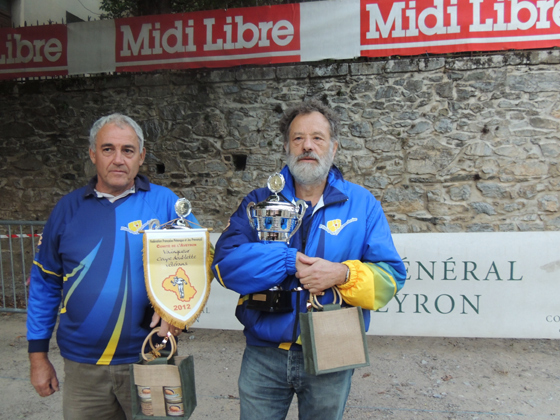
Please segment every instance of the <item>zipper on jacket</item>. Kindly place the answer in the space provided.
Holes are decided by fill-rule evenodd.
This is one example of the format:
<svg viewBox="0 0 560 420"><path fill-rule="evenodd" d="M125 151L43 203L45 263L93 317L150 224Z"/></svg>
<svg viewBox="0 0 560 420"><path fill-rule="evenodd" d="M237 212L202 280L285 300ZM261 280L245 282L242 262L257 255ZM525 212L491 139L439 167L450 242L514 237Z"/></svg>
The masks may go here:
<svg viewBox="0 0 560 420"><path fill-rule="evenodd" d="M311 227L314 219L314 213L312 208L311 210L311 214L305 226L303 226L303 220L302 223L302 228L304 228L301 235L301 252L305 254L307 239ZM304 218L305 220L305 216L304 214Z"/></svg>
<svg viewBox="0 0 560 420"><path fill-rule="evenodd" d="M300 291L297 291L296 305L296 313L294 323L294 327L293 331L292 342L295 343L297 339L297 333L299 322L300 305L301 305L300 299L301 297ZM315 215L313 210L306 227L306 231L301 233L301 241L302 251L306 256L305 249L307 241L307 238L309 234ZM325 208L332 205L346 202L349 199L344 199L346 200L342 200L335 202L330 203L327 205L325 205L321 208Z"/></svg>
<svg viewBox="0 0 560 420"><path fill-rule="evenodd" d="M308 236L314 220L315 214L315 212L312 208L312 213L307 224L306 229L301 235L301 252L307 255L305 252L306 250L306 245ZM344 203L348 201L348 197L346 199L333 202L326 204L323 205L320 210L336 204Z"/></svg>

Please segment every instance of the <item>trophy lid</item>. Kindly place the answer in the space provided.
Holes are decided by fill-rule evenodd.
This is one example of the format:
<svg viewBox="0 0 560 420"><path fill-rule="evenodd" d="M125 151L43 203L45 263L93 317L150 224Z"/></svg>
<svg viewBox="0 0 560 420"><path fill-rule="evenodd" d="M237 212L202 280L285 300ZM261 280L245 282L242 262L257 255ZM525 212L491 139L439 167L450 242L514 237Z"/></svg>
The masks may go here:
<svg viewBox="0 0 560 420"><path fill-rule="evenodd" d="M177 214L181 219L183 219L188 216L191 212L192 211L192 207L190 201L185 198L181 198L176 201L176 202L174 207Z"/></svg>
<svg viewBox="0 0 560 420"><path fill-rule="evenodd" d="M277 194L282 191L285 185L285 180L282 174L278 173L274 173L273 175L269 176L268 180L267 185L269 189L272 193Z"/></svg>

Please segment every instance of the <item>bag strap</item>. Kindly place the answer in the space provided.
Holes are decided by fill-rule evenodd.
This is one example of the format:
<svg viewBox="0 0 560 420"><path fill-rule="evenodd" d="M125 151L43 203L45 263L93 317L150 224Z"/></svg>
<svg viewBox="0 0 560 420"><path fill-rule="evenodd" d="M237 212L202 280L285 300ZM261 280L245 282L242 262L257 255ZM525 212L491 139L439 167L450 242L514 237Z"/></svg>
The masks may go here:
<svg viewBox="0 0 560 420"><path fill-rule="evenodd" d="M158 357L161 357L161 353L158 351L166 346L167 342L169 341L171 346L171 350L167 360L171 359L171 357L175 354L177 350L177 346L176 341L174 336L168 332L167 337L164 338L161 343L154 346L152 339L152 336L160 330L160 327L156 327L150 332L144 341L142 346L141 353L142 357L145 361L149 361L153 360ZM148 341L152 349L148 357L145 353L145 348Z"/></svg>
<svg viewBox="0 0 560 420"><path fill-rule="evenodd" d="M321 310L323 309L323 305L318 301L317 295L310 293L311 300L310 301L311 305L317 310ZM340 305L341 303L342 305L342 297L340 292L337 287L332 287L333 292L334 299L333 300L333 304L336 304L338 299Z"/></svg>

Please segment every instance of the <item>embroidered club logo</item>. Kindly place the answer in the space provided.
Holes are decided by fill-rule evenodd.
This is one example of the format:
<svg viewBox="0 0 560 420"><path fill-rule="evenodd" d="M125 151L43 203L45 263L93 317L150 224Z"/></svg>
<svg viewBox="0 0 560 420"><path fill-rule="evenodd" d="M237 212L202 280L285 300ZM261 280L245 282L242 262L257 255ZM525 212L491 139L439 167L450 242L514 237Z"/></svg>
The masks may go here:
<svg viewBox="0 0 560 420"><path fill-rule="evenodd" d="M341 220L339 219L332 220L328 221L326 226L322 224L318 227L324 230L330 234L334 236L338 235L347 225L358 220L357 218L352 218L347 221L343 224L341 224Z"/></svg>
<svg viewBox="0 0 560 420"><path fill-rule="evenodd" d="M137 221L130 222L128 225L128 229L129 229L134 232L136 232L141 228L142 224L141 220L137 220Z"/></svg>
<svg viewBox="0 0 560 420"><path fill-rule="evenodd" d="M341 225L341 220L339 219L335 219L337 220L332 220L327 222L327 227L330 232L333 233L337 232L340 229Z"/></svg>
<svg viewBox="0 0 560 420"><path fill-rule="evenodd" d="M153 220L158 220L156 219L152 219L143 224L141 220L131 221L126 227L122 225L120 230L125 231L129 233L138 235L139 234L146 228L147 228L152 221Z"/></svg>

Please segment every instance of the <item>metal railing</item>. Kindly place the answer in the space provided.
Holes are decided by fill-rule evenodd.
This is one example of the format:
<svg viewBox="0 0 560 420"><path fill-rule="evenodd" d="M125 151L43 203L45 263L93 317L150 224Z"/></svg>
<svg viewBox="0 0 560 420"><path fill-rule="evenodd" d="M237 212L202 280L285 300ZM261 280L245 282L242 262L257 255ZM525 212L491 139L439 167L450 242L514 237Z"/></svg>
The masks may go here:
<svg viewBox="0 0 560 420"><path fill-rule="evenodd" d="M9 312L27 312L28 280L34 256L45 221L10 221L0 220L0 273L1 301L0 311Z"/></svg>

